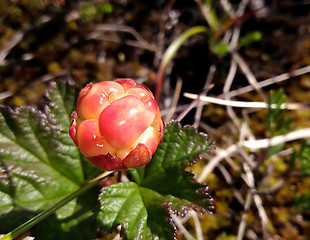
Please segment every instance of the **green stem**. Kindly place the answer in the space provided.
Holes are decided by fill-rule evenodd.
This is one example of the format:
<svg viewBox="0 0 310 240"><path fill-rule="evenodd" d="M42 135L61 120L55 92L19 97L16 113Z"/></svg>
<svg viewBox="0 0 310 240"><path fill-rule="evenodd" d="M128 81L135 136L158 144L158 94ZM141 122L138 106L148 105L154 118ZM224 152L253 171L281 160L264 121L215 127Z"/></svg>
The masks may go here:
<svg viewBox="0 0 310 240"><path fill-rule="evenodd" d="M155 95L155 99L158 101L160 93L162 87L163 79L164 72L167 65L171 60L174 56L183 43L189 38L197 33L208 32L208 29L204 26L196 26L189 29L182 34L176 39L170 45L165 52L157 73L157 83Z"/></svg>
<svg viewBox="0 0 310 240"><path fill-rule="evenodd" d="M12 231L1 238L0 239L1 240L11 240L17 237L31 228L52 214L57 210L65 205L92 187L97 184L98 181L106 177L112 173L114 172L112 171L106 171L101 174L95 178L89 181L78 189L78 190L74 192L60 201L50 208L45 210L29 220Z"/></svg>

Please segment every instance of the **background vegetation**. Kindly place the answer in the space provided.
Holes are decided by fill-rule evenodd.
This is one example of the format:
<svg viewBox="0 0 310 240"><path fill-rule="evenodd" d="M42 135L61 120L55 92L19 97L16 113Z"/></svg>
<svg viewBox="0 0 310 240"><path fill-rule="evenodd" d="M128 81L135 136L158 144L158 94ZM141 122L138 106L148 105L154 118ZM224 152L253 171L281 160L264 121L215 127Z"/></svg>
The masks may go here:
<svg viewBox="0 0 310 240"><path fill-rule="evenodd" d="M213 197L214 213L198 215L192 211L184 218L175 217L178 229L178 239L301 239L310 239L310 142L310 113L308 104L310 100L310 32L309 5L307 1L280 0L206 1L195 0L189 1L106 0L83 1L49 0L33 1L29 0L11 1L5 0L0 2L0 100L2 104L14 106L31 105L42 107L47 103L43 96L47 84L51 81L69 80L82 86L91 81L96 82L122 77L129 77L146 84L154 93L162 76L163 80L159 101L165 121L177 118L183 124L194 124L199 130L207 133L215 142L217 148L212 155L205 156L190 169L197 174L197 179L209 185L209 193ZM185 42L176 47L161 69L166 50L174 41L181 41L180 36L197 25L206 27L206 31L186 36ZM192 103L187 93L202 94L212 98ZM99 239L118 239L119 235L115 232L111 234L97 233Z"/></svg>

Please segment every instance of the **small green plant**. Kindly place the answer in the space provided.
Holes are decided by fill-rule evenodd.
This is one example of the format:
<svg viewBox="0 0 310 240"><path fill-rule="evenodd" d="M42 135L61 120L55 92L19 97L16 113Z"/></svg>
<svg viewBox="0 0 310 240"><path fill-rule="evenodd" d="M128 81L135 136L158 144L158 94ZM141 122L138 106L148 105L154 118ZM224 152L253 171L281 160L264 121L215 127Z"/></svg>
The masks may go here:
<svg viewBox="0 0 310 240"><path fill-rule="evenodd" d="M290 125L291 121L289 118L285 118L286 108L284 104L286 99L286 97L282 89L281 89L276 92L271 91L269 96L268 103L268 112L266 115L266 121L267 129L269 137L273 137L277 135L287 133L291 129ZM270 147L267 156L268 158L277 153L284 147L284 143L280 143L280 144Z"/></svg>
<svg viewBox="0 0 310 240"><path fill-rule="evenodd" d="M257 42L261 41L262 37L262 33L259 31L254 31L250 33L249 33L244 36L240 38L239 45L239 47L244 47L249 45L255 42Z"/></svg>
<svg viewBox="0 0 310 240"><path fill-rule="evenodd" d="M93 21L96 17L102 15L100 16L111 14L114 10L113 5L109 3L103 3L96 5L95 5L92 3L85 3L87 4L83 5L79 11L80 18L84 21L87 22Z"/></svg>
<svg viewBox="0 0 310 240"><path fill-rule="evenodd" d="M301 144L299 148L300 149L295 149L294 152L291 157L291 165L296 166L300 166L301 174L302 172L303 177L309 177L310 175L310 146L308 142L304 140ZM296 201L295 204L298 211L299 212L305 212L310 210L310 192L309 190L304 193L305 194L298 193L296 197Z"/></svg>
<svg viewBox="0 0 310 240"><path fill-rule="evenodd" d="M269 135L269 137L273 137L279 134L282 134L289 131L290 129L290 124L291 120L286 118L285 117L284 115L287 110L286 111L286 107L284 104L286 100L286 97L282 89L281 89L276 92L272 91L271 91L269 96L268 103L268 112L266 116L266 120L267 128Z"/></svg>
<svg viewBox="0 0 310 240"><path fill-rule="evenodd" d="M282 89L281 89L276 92L271 91L269 98L269 105L268 112L266 116L266 121L268 133L270 137L274 137L281 134L285 134L291 130L291 119L286 117L285 112L286 114L287 110L284 104L286 100L286 97ZM293 153L290 158L289 164L292 170L296 170L303 176L301 177L306 177L310 175L310 145L305 140L298 144L295 148ZM300 212L308 211L310 208L309 199L310 201L310 191L305 194L298 193L296 197L296 209ZM285 144L284 142L269 148L267 156L268 158L280 152L283 148Z"/></svg>

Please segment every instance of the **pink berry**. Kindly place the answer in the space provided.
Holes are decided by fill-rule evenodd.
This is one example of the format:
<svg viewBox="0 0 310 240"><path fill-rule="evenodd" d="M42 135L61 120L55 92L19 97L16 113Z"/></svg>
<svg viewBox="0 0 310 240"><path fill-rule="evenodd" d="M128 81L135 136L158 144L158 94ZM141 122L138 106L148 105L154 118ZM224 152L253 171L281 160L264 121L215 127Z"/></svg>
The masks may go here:
<svg viewBox="0 0 310 240"><path fill-rule="evenodd" d="M107 81L94 84L88 84L80 93L77 104L77 113L72 113L71 126L69 132L70 136L81 151L92 164L104 170L116 170L141 167L149 162L158 145L163 140L164 124L158 106L151 91L131 79L118 79L114 81Z"/></svg>

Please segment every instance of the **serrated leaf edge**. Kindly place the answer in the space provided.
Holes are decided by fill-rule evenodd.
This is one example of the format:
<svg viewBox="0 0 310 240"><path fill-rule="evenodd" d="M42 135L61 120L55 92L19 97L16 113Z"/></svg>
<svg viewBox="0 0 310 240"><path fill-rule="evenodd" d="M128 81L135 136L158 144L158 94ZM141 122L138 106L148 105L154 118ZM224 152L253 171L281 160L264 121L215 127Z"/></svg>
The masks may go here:
<svg viewBox="0 0 310 240"><path fill-rule="evenodd" d="M200 135L204 137L206 141L210 141L211 146L210 147L207 152L199 153L197 157L195 159L191 160L187 166L191 166L197 163L197 161L201 160L201 154L208 154L216 149L215 141L211 141L209 138L208 134L203 132L199 132L197 128L191 125L185 125L182 127L181 123L179 121L172 119L174 120L171 120L165 125L168 126L173 123L176 123L179 129L190 129L194 130L195 133Z"/></svg>

